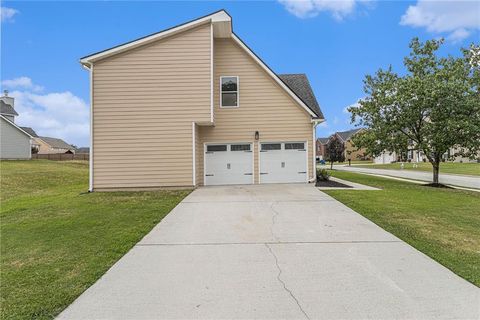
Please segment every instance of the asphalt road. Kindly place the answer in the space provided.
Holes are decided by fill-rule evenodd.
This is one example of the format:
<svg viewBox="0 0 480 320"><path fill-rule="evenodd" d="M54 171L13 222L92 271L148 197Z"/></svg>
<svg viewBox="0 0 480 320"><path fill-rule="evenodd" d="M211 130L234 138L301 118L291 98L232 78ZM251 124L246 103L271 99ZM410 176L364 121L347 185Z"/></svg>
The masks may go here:
<svg viewBox="0 0 480 320"><path fill-rule="evenodd" d="M336 165L333 167L337 170L349 171L353 172L366 173L389 176L422 181L428 182L432 182L432 172L427 172L408 170L375 169L370 168L351 166L340 165ZM480 176L470 176L462 175L444 174L440 173L439 178L439 183L450 185L463 187L468 188L473 188L480 189Z"/></svg>

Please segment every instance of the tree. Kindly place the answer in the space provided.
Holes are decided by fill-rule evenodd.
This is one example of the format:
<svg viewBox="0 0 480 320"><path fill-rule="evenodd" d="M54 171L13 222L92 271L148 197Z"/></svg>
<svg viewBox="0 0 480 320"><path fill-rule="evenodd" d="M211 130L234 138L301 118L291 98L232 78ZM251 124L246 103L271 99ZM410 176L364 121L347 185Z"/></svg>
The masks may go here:
<svg viewBox="0 0 480 320"><path fill-rule="evenodd" d="M407 71L405 75L400 75L394 72L391 66L386 70L379 69L374 76L367 75L364 81L364 89L366 97L348 109L352 115L352 122L367 128L353 138L357 146L366 148L369 153L375 156L385 151L407 150L408 147L423 151L433 168L433 184L437 186L442 155L455 146L460 146L464 149L460 151L462 155L472 157L480 150L480 50L478 45L473 45L468 49L462 49L463 55L459 57L438 57L437 52L444 40L432 40L422 43L415 37L410 44L411 54L403 59Z"/></svg>
<svg viewBox="0 0 480 320"><path fill-rule="evenodd" d="M341 162L345 161L344 152L344 144L336 137L338 136L334 136L327 142L326 147L326 160L331 162L331 169L333 169L333 163L336 161Z"/></svg>

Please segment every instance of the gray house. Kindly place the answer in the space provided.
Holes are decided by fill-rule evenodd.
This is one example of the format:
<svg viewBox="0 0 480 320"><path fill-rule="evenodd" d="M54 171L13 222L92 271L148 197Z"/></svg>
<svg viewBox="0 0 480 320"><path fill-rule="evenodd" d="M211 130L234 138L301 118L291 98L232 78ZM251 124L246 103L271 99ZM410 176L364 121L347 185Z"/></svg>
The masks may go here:
<svg viewBox="0 0 480 320"><path fill-rule="evenodd" d="M19 115L14 109L13 105L14 101L13 98L9 97L7 91L5 91L5 95L0 98L0 159L31 159L31 149L33 137L25 130L15 124L15 117Z"/></svg>

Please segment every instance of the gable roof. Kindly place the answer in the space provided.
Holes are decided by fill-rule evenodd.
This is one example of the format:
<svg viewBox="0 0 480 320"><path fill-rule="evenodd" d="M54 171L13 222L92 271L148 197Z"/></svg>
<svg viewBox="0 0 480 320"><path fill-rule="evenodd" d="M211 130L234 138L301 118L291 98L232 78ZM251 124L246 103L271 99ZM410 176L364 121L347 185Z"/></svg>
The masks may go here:
<svg viewBox="0 0 480 320"><path fill-rule="evenodd" d="M151 42L191 29L204 23L213 22L222 22L226 21L231 22L231 16L224 10L222 9L209 14L186 22L173 27L168 28L128 42L79 58L82 64L87 64L106 57L126 51Z"/></svg>
<svg viewBox="0 0 480 320"><path fill-rule="evenodd" d="M325 137L327 138L317 138L317 141L322 144L326 144L328 142L329 138L330 137Z"/></svg>
<svg viewBox="0 0 480 320"><path fill-rule="evenodd" d="M49 145L53 148L62 149L74 149L73 147L61 139L57 138L48 137L44 137L40 136L39 138Z"/></svg>
<svg viewBox="0 0 480 320"><path fill-rule="evenodd" d="M32 128L28 127L19 127L23 130L28 133L33 137L38 137L38 136L34 130Z"/></svg>
<svg viewBox="0 0 480 320"><path fill-rule="evenodd" d="M4 120L11 125L17 129L24 134L30 137L30 138L34 138L31 135L20 127L18 126L13 122L8 119L4 116L0 114L0 118Z"/></svg>
<svg viewBox="0 0 480 320"><path fill-rule="evenodd" d="M324 118L314 94L308 79L305 74L278 74L279 78L305 103L319 118Z"/></svg>
<svg viewBox="0 0 480 320"><path fill-rule="evenodd" d="M0 100L0 114L10 115L17 116L18 116L18 114L11 105L6 103L2 100Z"/></svg>
<svg viewBox="0 0 480 320"><path fill-rule="evenodd" d="M213 32L222 38L230 38L240 46L244 50L287 92L301 107L307 111L313 119L324 119L309 83L304 74L305 79L298 78L295 82L296 84L290 83L294 87L298 87L296 92L275 73L232 31L232 17L223 9L213 13L168 29L125 43L84 57L80 58L80 63L89 70L93 62L144 45L193 28L204 23L211 23ZM293 82L293 79L289 81Z"/></svg>
<svg viewBox="0 0 480 320"><path fill-rule="evenodd" d="M361 130L363 129L361 128L356 128L346 131L340 132L336 132L337 135L344 141L346 141L350 139L350 138Z"/></svg>

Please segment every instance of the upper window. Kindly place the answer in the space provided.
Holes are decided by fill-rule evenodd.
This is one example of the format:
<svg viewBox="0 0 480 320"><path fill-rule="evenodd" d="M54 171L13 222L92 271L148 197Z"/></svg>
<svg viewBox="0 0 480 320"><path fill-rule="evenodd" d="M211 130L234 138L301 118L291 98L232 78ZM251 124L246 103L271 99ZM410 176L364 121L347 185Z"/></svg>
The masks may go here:
<svg viewBox="0 0 480 320"><path fill-rule="evenodd" d="M221 84L221 107L238 107L239 103L238 86L238 80L239 80L238 76L222 76L220 80Z"/></svg>

